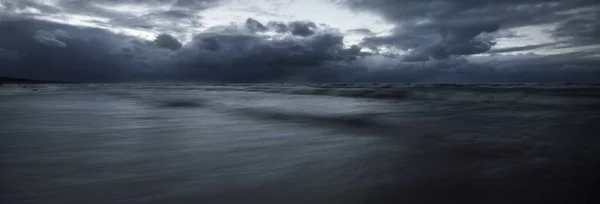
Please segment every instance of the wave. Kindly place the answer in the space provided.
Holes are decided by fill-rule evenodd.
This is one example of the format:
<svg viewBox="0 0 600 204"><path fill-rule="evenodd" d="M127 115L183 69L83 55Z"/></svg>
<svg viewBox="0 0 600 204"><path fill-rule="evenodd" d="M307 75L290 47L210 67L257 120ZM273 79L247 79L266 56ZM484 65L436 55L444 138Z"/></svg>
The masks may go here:
<svg viewBox="0 0 600 204"><path fill-rule="evenodd" d="M376 98L401 99L405 99L409 97L410 91L402 89L385 89L363 88L319 88L315 89L291 90L286 93L297 94L304 94L327 95L338 96L353 97Z"/></svg>
<svg viewBox="0 0 600 204"><path fill-rule="evenodd" d="M249 116L263 118L267 119L306 122L313 122L323 124L348 126L357 127L368 127L381 126L382 124L375 120L382 114L378 113L365 113L343 114L335 114L327 115L311 114L296 112L292 112L276 110L272 110L261 108L237 108L229 110L237 113L241 113Z"/></svg>
<svg viewBox="0 0 600 204"><path fill-rule="evenodd" d="M209 102L207 99L201 98L174 96L164 95L160 97L155 96L150 93L131 92L119 90L106 90L99 93L105 94L111 97L132 100L139 103L156 107L161 108L190 108L203 107L207 106Z"/></svg>
<svg viewBox="0 0 600 204"><path fill-rule="evenodd" d="M463 87L457 88L456 86L446 87L395 87L388 85L384 85L377 87L353 87L349 88L331 87L254 87L246 89L246 91L258 92L290 94L335 96L380 99L411 100L422 100L491 103L519 103L545 105L589 105L600 104L600 89L590 89L586 88L582 89L540 89L530 90L530 88L519 88L501 89L477 87Z"/></svg>
<svg viewBox="0 0 600 204"><path fill-rule="evenodd" d="M462 91L442 91L438 92L416 91L410 94L410 99L435 100L440 100L462 102L507 103L520 103L538 105L587 105L598 104L599 99L565 97L546 95L539 95L520 92L496 93L489 93Z"/></svg>
<svg viewBox="0 0 600 204"><path fill-rule="evenodd" d="M201 107L206 106L206 105L205 101L196 99L173 99L169 100L166 100L158 101L158 105L162 107L173 108L190 108Z"/></svg>
<svg viewBox="0 0 600 204"><path fill-rule="evenodd" d="M249 92L331 96L376 99L426 101L442 101L476 103L530 104L535 105L559 105L598 106L600 102L600 87L596 85L556 85L514 84L510 85L502 84L464 85L449 85L439 84L435 85L411 84L303 84L295 85L267 84L258 84L254 85L229 85L225 86L209 85L183 85L163 87L159 86L143 87L133 87L134 91L120 87L101 87L102 92L106 92L114 96L130 98L136 98L138 93L145 94L157 94L157 92L144 89L158 89L157 91L173 92L178 90L183 92L175 92L183 96L195 91L204 92L238 91ZM163 101L161 107L199 107L205 105L203 101L187 100L185 96L183 101Z"/></svg>

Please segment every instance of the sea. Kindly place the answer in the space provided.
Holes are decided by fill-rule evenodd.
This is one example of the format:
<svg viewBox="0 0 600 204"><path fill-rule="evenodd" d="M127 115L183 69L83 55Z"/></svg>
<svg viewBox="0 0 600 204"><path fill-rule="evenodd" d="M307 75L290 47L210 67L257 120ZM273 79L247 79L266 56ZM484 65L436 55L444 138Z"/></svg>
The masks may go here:
<svg viewBox="0 0 600 204"><path fill-rule="evenodd" d="M500 84L466 85L440 84L203 84L181 83L133 83L129 84L74 84L0 85L0 204L65 204L108 204L291 203L326 204L381 203L507 204L526 203L600 203L600 86L569 84Z"/></svg>

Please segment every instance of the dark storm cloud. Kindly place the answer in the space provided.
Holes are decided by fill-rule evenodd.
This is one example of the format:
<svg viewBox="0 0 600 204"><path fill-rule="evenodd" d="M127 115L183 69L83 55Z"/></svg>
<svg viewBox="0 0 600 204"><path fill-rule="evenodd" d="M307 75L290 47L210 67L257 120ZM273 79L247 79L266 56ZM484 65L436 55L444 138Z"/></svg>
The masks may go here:
<svg viewBox="0 0 600 204"><path fill-rule="evenodd" d="M181 48L182 46L182 44L176 39L172 36L168 34L162 34L158 36L157 37L154 41L154 42L158 47L165 48L173 50L177 50Z"/></svg>
<svg viewBox="0 0 600 204"><path fill-rule="evenodd" d="M266 29L269 29L274 31L278 33L285 33L289 32L293 35L306 37L315 34L318 28L317 24L313 22L307 21L294 21L287 23L282 22L278 22L272 21L274 22L268 22L267 26L266 27L262 26Z"/></svg>
<svg viewBox="0 0 600 204"><path fill-rule="evenodd" d="M287 24L280 22L269 22L267 25L268 28L273 30L277 32L278 33L284 33L289 31L289 26L288 28Z"/></svg>
<svg viewBox="0 0 600 204"><path fill-rule="evenodd" d="M314 34L317 27L317 25L316 24L312 22L302 21L295 21L288 24L288 25L293 35L305 36L309 36Z"/></svg>
<svg viewBox="0 0 600 204"><path fill-rule="evenodd" d="M400 60L392 62L387 66L394 68L355 71L353 75L345 76L352 78L347 81L356 82L406 82L429 83L522 83L567 82L598 83L598 77L600 77L600 71L597 67L600 62L600 58L596 57L574 56L559 54L550 56L525 55L521 56L507 56L506 59L499 59L495 57L476 57L480 59L456 57L440 60L431 60L424 62L408 62ZM360 60L353 62L351 66L359 70L363 67L367 67L374 62L370 60Z"/></svg>
<svg viewBox="0 0 600 204"><path fill-rule="evenodd" d="M18 53L19 58L10 60L0 59L0 75L17 76L31 78L76 81L107 81L141 79L155 76L159 70L160 62L152 61L166 57L169 52L157 48L151 42L143 43L136 43L139 39L115 34L101 29L76 27L34 20L11 20L0 22L0 47L13 53ZM134 54L122 52L126 48L132 50ZM147 67L148 63L155 67Z"/></svg>
<svg viewBox="0 0 600 204"><path fill-rule="evenodd" d="M253 32L263 32L267 30L267 27L258 21L252 18L248 18L246 21L246 27Z"/></svg>
<svg viewBox="0 0 600 204"><path fill-rule="evenodd" d="M279 33L289 33L296 36L307 37L315 34L319 28L324 29L330 29L325 26L319 25L319 27L316 23L308 21L292 21L287 23L274 21L268 22L266 26L262 23L252 18L248 18L246 21L246 26L250 31L255 32L263 32L269 30Z"/></svg>
<svg viewBox="0 0 600 204"><path fill-rule="evenodd" d="M597 68L600 63L600 57L595 56L600 50L591 50L593 51L578 52L566 54L558 54L546 56L542 56L533 54L488 57L487 61L483 63L476 63L489 69L489 71L480 73L480 80L487 81L512 82L571 82L594 83L598 83L598 77L600 77L600 69Z"/></svg>
<svg viewBox="0 0 600 204"><path fill-rule="evenodd" d="M369 29L361 28L363 29L356 29L348 30L347 33L350 34L355 34L367 36L372 36L376 34L377 33L375 33Z"/></svg>
<svg viewBox="0 0 600 204"><path fill-rule="evenodd" d="M344 48L342 34L331 31L321 30L310 36L290 36L282 38L271 39L247 30L245 23L238 28L214 29L196 35L193 40L180 48L172 36L162 35L153 42L115 34L100 29L76 27L34 20L0 21L0 75L54 80L83 81L175 80L192 80L222 82L262 82L285 81L310 82L406 82L441 83L456 82L460 83L495 82L559 82L563 81L586 82L596 82L600 75L597 68L600 58L594 56L595 52L556 55L548 57L530 55L467 58L450 56L444 59L415 60L405 56L391 56L363 53L359 46ZM40 30L53 34L55 38L66 44L65 48L42 44L33 38Z"/></svg>
<svg viewBox="0 0 600 204"><path fill-rule="evenodd" d="M572 41L573 44L583 45L596 44L600 44L600 15L596 14L593 18L589 19L582 18L574 19L563 22L554 30L552 34L558 38L566 38Z"/></svg>
<svg viewBox="0 0 600 204"><path fill-rule="evenodd" d="M285 37L280 39L271 39L248 31L243 27L210 30L196 35L192 41L183 47L176 39L167 34L159 35L155 41L147 41L127 36L117 35L101 29L77 27L34 20L0 21L0 45L3 49L2 55L6 56L9 50L21 53L23 57L17 61L1 59L2 68L0 75L5 75L58 80L79 81L106 81L168 79L178 79L235 82L251 82L277 80L292 77L309 81L319 79L323 80L335 75L331 70L320 66L336 62L348 62L356 59L361 53L359 47L343 48L343 35L338 33L325 31L308 36Z"/></svg>
<svg viewBox="0 0 600 204"><path fill-rule="evenodd" d="M435 58L446 58L453 55L469 55L483 53L491 49L495 42L485 39L478 38L478 35L485 33L490 33L498 30L498 26L491 24L488 25L484 24L478 25L452 26L445 28L443 27L440 33L442 37L440 41L427 51L429 55Z"/></svg>
<svg viewBox="0 0 600 204"><path fill-rule="evenodd" d="M194 15L189 13L184 10L167 10L169 11L158 12L150 14L149 16L157 16L164 17L177 18L181 19L190 18L194 16Z"/></svg>
<svg viewBox="0 0 600 204"><path fill-rule="evenodd" d="M250 33L226 32L200 33L181 50L179 56L178 67L183 67L184 76L192 77L198 79L217 81L244 82L270 81L288 78L301 78L305 80L314 80L329 70L320 67L328 63L354 60L360 53L360 49L356 47L345 49L342 44L343 36L337 33L324 32L301 38L290 37L281 39L269 39Z"/></svg>
<svg viewBox="0 0 600 204"><path fill-rule="evenodd" d="M380 37L370 37L364 38L362 45L366 47L391 46L404 50L411 50L408 57L414 61L418 59L427 60L431 58L442 59L457 55L469 55L483 53L491 49L495 42L480 36L483 33L489 33L497 31L498 27L493 24L478 24L454 25L420 24L407 24L397 27L392 36Z"/></svg>
<svg viewBox="0 0 600 204"><path fill-rule="evenodd" d="M186 8L196 10L202 10L218 5L218 3L221 1L219 0L176 0L174 4L173 5L177 7Z"/></svg>
<svg viewBox="0 0 600 204"><path fill-rule="evenodd" d="M598 2L593 0L563 0L559 1L513 0L494 0L490 1L460 0L437 1L431 0L401 0L397 1L381 0L364 1L358 0L346 0L345 4L357 10L372 12L384 16L387 21L396 25L391 36L375 37L366 38L362 45L369 47L378 46L392 46L410 52L415 56L428 56L420 58L446 58L450 56L463 56L488 52L495 44L494 35L485 35L505 29L552 23L562 23L553 33L555 36L569 38L575 43L580 41L600 43L597 39L598 33ZM483 36L489 36L485 40Z"/></svg>

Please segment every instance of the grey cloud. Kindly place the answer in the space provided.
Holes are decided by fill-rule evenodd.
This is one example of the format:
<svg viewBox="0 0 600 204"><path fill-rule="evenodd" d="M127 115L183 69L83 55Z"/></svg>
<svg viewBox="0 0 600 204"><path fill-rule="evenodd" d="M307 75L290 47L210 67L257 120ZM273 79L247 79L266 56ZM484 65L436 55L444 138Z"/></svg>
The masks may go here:
<svg viewBox="0 0 600 204"><path fill-rule="evenodd" d="M160 72L169 51L155 47L151 42L139 44L134 43L132 37L117 35L101 29L76 27L34 20L12 20L0 22L0 46L4 49L19 53L20 58L11 60L0 59L0 75L17 76L30 78L72 81L85 81L89 82L130 80L137 79L146 79L154 77L161 77ZM51 31L63 30L70 37L52 38L52 36L56 37ZM132 55L121 51L126 47L132 50ZM152 64L153 67L148 68L143 64ZM38 36L34 39L30 36ZM68 46L62 47L63 43ZM60 43L55 41L59 39Z"/></svg>
<svg viewBox="0 0 600 204"><path fill-rule="evenodd" d="M320 77L327 69L320 70L319 67L330 62L353 60L360 52L358 46L347 49L343 48L343 36L333 33L319 33L304 39L290 38L271 40L255 35L234 33L220 32L218 33L204 33L196 36L193 41L180 50L180 59L178 67L183 67L184 76L199 78L204 80L238 82L248 82L271 81L291 77L299 77L309 80L314 80Z"/></svg>
<svg viewBox="0 0 600 204"><path fill-rule="evenodd" d="M559 82L570 81L595 82L600 74L597 68L600 62L597 58L587 59L590 55L582 56L558 55L546 58L537 56L525 57L519 60L489 61L482 63L475 63L466 58L458 56L433 57L427 52L416 52L411 55L389 57L376 54L362 53L360 47L342 48L343 37L340 33L319 32L301 39L289 38L270 40L252 34L235 32L231 30L222 30L197 35L194 40L179 51L176 67L180 67L178 78L227 82L264 82L286 80L299 80L305 82L407 82L440 83L467 82L477 83L492 82ZM467 48L477 47L476 43L493 43L487 39L478 37L478 32L493 32L497 27L480 27L449 30L446 36L438 36L440 41L455 45L468 44ZM477 52L458 48L451 53L464 53ZM438 41L422 49L434 49ZM484 46L480 49L487 50L490 46ZM481 41L469 41L477 38ZM469 43L475 43L472 47Z"/></svg>
<svg viewBox="0 0 600 204"><path fill-rule="evenodd" d="M356 29L348 30L347 33L350 34L355 34L367 36L371 36L375 35L375 33L369 29L361 28L363 29Z"/></svg>
<svg viewBox="0 0 600 204"><path fill-rule="evenodd" d="M56 29L52 34L56 36L56 37L69 38L70 38L69 34L65 31L60 29Z"/></svg>
<svg viewBox="0 0 600 204"><path fill-rule="evenodd" d="M546 57L533 55L531 56L523 56L518 59L504 60L499 60L495 57L476 57L479 58L486 58L486 62L474 62L474 59L467 59L459 57L455 57L442 60L431 60L424 62L406 62L401 60L393 61L385 66L394 68L382 69L373 69L368 72L361 71L354 75L350 81L354 82L358 81L365 82L407 82L430 83L539 83L566 82L593 83L599 83L600 72L597 68L600 63L600 58L594 58L576 57L564 55L558 55ZM353 62L353 63L362 65L378 63L364 59Z"/></svg>
<svg viewBox="0 0 600 204"><path fill-rule="evenodd" d="M193 12L204 10L218 5L223 0L96 0L92 1L88 0L58 0L64 2L63 6L68 4L77 6L81 8L92 7L96 7L93 5L145 5L151 7L170 6L172 12L167 12L166 15L177 16L183 16L188 15Z"/></svg>
<svg viewBox="0 0 600 204"><path fill-rule="evenodd" d="M278 33L285 33L289 31L289 26L288 28L287 24L280 22L269 22L267 25L267 27L277 32Z"/></svg>
<svg viewBox="0 0 600 204"><path fill-rule="evenodd" d="M453 55L469 55L483 53L491 49L495 42L484 39L478 38L479 34L494 32L498 29L498 25L470 25L462 27L453 27L441 30L442 40L431 48L430 47L431 56L435 58L446 58Z"/></svg>
<svg viewBox="0 0 600 204"><path fill-rule="evenodd" d="M253 32L263 32L267 30L267 27L258 21L252 18L248 18L246 21L246 27Z"/></svg>
<svg viewBox="0 0 600 204"><path fill-rule="evenodd" d="M158 47L167 48L167 49L176 50L180 49L182 46L182 44L176 39L172 36L167 34L162 34L158 36L157 37L154 42Z"/></svg>
<svg viewBox="0 0 600 204"><path fill-rule="evenodd" d="M107 9L97 6L99 4L106 3L103 1L94 1L76 0L72 1L64 0L57 0L53 6L59 8L63 12L87 15L91 16L107 18L112 20L114 19L127 18L132 16L131 13L120 12Z"/></svg>
<svg viewBox="0 0 600 204"><path fill-rule="evenodd" d="M516 31L508 30L499 30L496 32L487 34L491 39L502 38L520 38L525 37L527 36L521 33L517 33Z"/></svg>
<svg viewBox="0 0 600 204"><path fill-rule="evenodd" d="M470 23L495 21L500 22L505 26L509 27L535 24L553 22L561 20L566 16L577 15L566 12L575 9L584 8L590 6L596 6L597 2L593 0L567 0L549 1L527 0L492 0L488 1L470 0L449 0L445 1L429 0L400 0L396 1L382 0L373 0L369 1L357 0L346 0L344 3L355 9L376 12L381 14L390 21L395 22L418 20L431 20L437 22L451 22L458 25L461 21Z"/></svg>
<svg viewBox="0 0 600 204"><path fill-rule="evenodd" d="M183 19L188 18L194 17L194 15L184 10L167 10L169 11L165 11L157 12L149 14L149 16L155 16L166 17Z"/></svg>
<svg viewBox="0 0 600 204"><path fill-rule="evenodd" d="M552 35L558 38L566 38L572 40L574 44L584 45L595 44L600 44L600 20L597 18L600 18L600 15L596 15L596 17L591 19L573 19L565 21L561 23L557 27L553 32Z"/></svg>
<svg viewBox="0 0 600 204"><path fill-rule="evenodd" d="M426 53L420 52L413 52L411 53L400 56L402 57L399 58L406 62L422 62L427 61L431 59L431 56L424 54Z"/></svg>
<svg viewBox="0 0 600 204"><path fill-rule="evenodd" d="M202 10L218 5L220 2L220 0L176 0L173 6L184 8L186 8L196 10Z"/></svg>
<svg viewBox="0 0 600 204"><path fill-rule="evenodd" d="M598 67L600 64L600 58L596 57L589 57L589 53L573 53L569 54L559 54L547 56L530 55L526 55L516 58L509 58L505 60L498 56L490 57L490 61L481 65L492 68L493 75L488 74L485 78L481 78L488 81L493 80L503 82L507 81L522 82L569 82L592 83L598 83L598 77L600 77L600 71Z"/></svg>
<svg viewBox="0 0 600 204"><path fill-rule="evenodd" d="M143 18L132 16L130 17L126 17L116 18L111 20L105 25L110 26L121 26L129 28L141 28L150 29L154 27L155 23L151 21L147 18Z"/></svg>
<svg viewBox="0 0 600 204"><path fill-rule="evenodd" d="M443 59L452 56L470 55L487 52L496 43L488 39L484 38L481 34L495 32L499 27L494 24L478 24L454 25L420 24L412 23L407 23L396 28L393 36L375 37L368 37L364 39L361 45L368 47L387 46L391 45L402 50L410 50L407 59L413 61L418 59L427 60L431 58Z"/></svg>
<svg viewBox="0 0 600 204"><path fill-rule="evenodd" d="M296 21L289 23L288 27L290 28L291 32L293 35L304 36L309 36L314 34L317 27L317 25L316 24L312 22L302 21Z"/></svg>
<svg viewBox="0 0 600 204"><path fill-rule="evenodd" d="M9 12L18 9L34 8L38 10L42 13L58 13L62 10L59 8L54 6L41 3L39 1L33 0L21 0L17 1L6 1L0 2L0 4L2 4L6 7L7 7L6 11Z"/></svg>
<svg viewBox="0 0 600 204"><path fill-rule="evenodd" d="M531 45L520 46L503 48L495 49L489 51L489 53L505 53L509 52L526 51L542 48L550 48L561 44L565 42L553 42L551 43L546 43Z"/></svg>
<svg viewBox="0 0 600 204"><path fill-rule="evenodd" d="M360 11L374 12L381 15L389 22L395 24L396 28L391 36L365 38L363 45L369 47L391 45L405 51L415 52L410 55L421 56L425 55L435 58L442 58L451 56L470 55L488 52L494 45L495 38L502 37L517 37L517 36L494 34L499 31L507 34L506 29L555 23L562 23L552 34L557 37L570 38L573 44L582 44L576 42L600 43L594 36L598 36L597 22L598 4L595 0L575 0L543 1L527 0L523 1L513 0L494 0L490 1L460 0L437 1L433 0L401 0L397 1L379 0L366 1L358 0L345 0L345 5Z"/></svg>
<svg viewBox="0 0 600 204"><path fill-rule="evenodd" d="M108 26L118 26L128 28L140 28L160 32L183 32L192 27L200 27L199 17L196 16L193 11L185 10L170 10L166 11L160 11L148 13L141 16L125 15L114 17L107 23L99 23Z"/></svg>
<svg viewBox="0 0 600 204"><path fill-rule="evenodd" d="M306 37L315 34L317 27L317 26L314 22L306 21L293 21L288 23L280 22L272 21L274 22L268 22L266 28L264 25L260 28L269 29L279 33L285 33L289 32L293 35ZM253 19L249 19L253 24L258 23L261 25L263 25L259 22Z"/></svg>
<svg viewBox="0 0 600 204"><path fill-rule="evenodd" d="M263 32L269 30L274 31L278 33L289 33L296 36L307 37L315 34L319 28L319 26L322 28L327 28L323 24L318 26L316 23L309 21L294 21L286 23L274 21L268 22L266 26L260 22L249 17L246 21L246 26L250 31L255 32Z"/></svg>
<svg viewBox="0 0 600 204"><path fill-rule="evenodd" d="M190 32L193 27L201 26L197 13L202 10L218 5L221 0L99 0L95 1L85 0L57 0L53 1L35 0L21 0L17 1L7 1L5 7L0 15L17 15L21 17L34 17L57 18L54 14L76 14L105 19L109 22L93 20L82 20L87 22L106 27L119 28L147 29L153 32L161 33L170 32ZM148 13L141 16L133 12L109 9L113 6L120 6L123 5L142 5L150 9ZM19 9L22 10L26 8L34 8L41 12L19 13L15 12ZM163 10L164 7L169 7L169 10Z"/></svg>
<svg viewBox="0 0 600 204"><path fill-rule="evenodd" d="M33 20L0 21L0 47L6 50L14 50L24 54L21 60L0 60L0 66L9 68L0 70L0 75L18 76L45 79L75 81L111 81L134 80L177 79L234 82L251 82L279 80L295 76L307 80L325 80L335 75L333 70L321 67L331 63L354 61L361 53L359 47L343 48L343 35L338 33L324 32L300 38L271 39L251 33L245 33L232 29L213 29L196 35L192 41L179 49L180 44L170 35L161 35L154 41L148 41L126 36L117 35L101 29L93 28L84 28ZM35 35L38 30L43 30L44 39L49 39L52 30L68 34L68 38L58 38L69 46L63 47L45 46L34 39L22 37Z"/></svg>
<svg viewBox="0 0 600 204"><path fill-rule="evenodd" d="M52 46L62 47L66 47L66 43L63 42L57 39L56 35L54 33L43 30L38 30L33 37L36 40L40 43L45 45Z"/></svg>

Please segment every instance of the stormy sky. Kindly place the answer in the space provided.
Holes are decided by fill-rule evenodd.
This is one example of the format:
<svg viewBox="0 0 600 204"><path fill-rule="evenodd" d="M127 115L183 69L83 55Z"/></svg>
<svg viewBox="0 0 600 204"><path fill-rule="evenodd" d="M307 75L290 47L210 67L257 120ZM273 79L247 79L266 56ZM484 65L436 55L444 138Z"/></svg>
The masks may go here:
<svg viewBox="0 0 600 204"><path fill-rule="evenodd" d="M550 1L528 0L0 0L0 76L7 76L51 80L90 82L170 81L227 82L388 82L411 83L474 83L571 82L600 83L600 3L596 0L562 0Z"/></svg>

